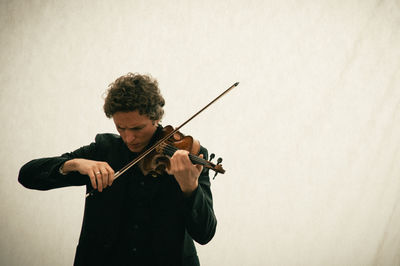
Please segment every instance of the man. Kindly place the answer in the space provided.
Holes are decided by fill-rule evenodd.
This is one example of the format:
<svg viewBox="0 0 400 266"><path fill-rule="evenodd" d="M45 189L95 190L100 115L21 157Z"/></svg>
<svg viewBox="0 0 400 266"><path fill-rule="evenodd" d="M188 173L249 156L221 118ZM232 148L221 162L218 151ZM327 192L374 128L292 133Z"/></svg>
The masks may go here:
<svg viewBox="0 0 400 266"><path fill-rule="evenodd" d="M199 265L193 240L201 244L207 244L215 234L217 220L213 210L208 171L201 166L191 164L187 151L179 150L170 158L170 165L166 172L155 178L151 175L145 176L136 164L116 180L113 174L130 162L142 152L155 143L163 127L159 123L163 115L164 100L159 91L157 81L146 75L128 73L110 84L104 106L106 116L113 119L119 134L97 134L94 143L58 157L43 158L30 161L21 168L18 180L24 186L32 189L45 190L67 186L86 185L87 191L98 190L95 194L86 198L82 229L73 265ZM207 150L201 146L200 152L207 160Z"/></svg>

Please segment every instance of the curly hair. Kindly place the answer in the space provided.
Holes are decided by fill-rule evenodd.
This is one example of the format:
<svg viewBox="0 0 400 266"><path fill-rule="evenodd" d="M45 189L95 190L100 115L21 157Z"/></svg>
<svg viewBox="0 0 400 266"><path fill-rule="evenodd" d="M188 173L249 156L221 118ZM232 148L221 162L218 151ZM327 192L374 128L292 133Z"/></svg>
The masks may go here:
<svg viewBox="0 0 400 266"><path fill-rule="evenodd" d="M140 115L145 115L150 119L154 121L157 120L161 120L164 113L163 106L165 105L165 101L160 92L157 80L148 75L141 75L137 73L129 73L118 78L108 86L107 94L103 108L107 117L110 118L117 112L123 112L138 111Z"/></svg>

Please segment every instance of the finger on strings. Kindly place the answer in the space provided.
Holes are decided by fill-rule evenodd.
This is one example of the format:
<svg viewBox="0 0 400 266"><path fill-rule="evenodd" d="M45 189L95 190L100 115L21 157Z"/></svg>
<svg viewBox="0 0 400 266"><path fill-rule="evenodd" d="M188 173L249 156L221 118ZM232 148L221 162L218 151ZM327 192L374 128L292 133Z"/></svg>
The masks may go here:
<svg viewBox="0 0 400 266"><path fill-rule="evenodd" d="M201 165L197 164L196 166L199 171L201 172L203 169L203 165ZM198 156L203 159L205 157L203 156L205 155L201 154Z"/></svg>
<svg viewBox="0 0 400 266"><path fill-rule="evenodd" d="M200 173L203 169L203 165L196 164L195 166Z"/></svg>

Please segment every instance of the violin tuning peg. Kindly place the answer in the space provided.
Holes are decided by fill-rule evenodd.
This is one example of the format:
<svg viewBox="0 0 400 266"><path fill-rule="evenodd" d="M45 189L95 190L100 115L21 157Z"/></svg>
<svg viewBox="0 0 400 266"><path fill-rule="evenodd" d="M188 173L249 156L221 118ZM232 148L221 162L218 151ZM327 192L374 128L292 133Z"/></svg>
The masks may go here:
<svg viewBox="0 0 400 266"><path fill-rule="evenodd" d="M215 176L214 174L213 179L214 180L218 173L219 172L215 172Z"/></svg>
<svg viewBox="0 0 400 266"><path fill-rule="evenodd" d="M218 164L219 164L224 160L221 158L222 157L218 158L217 163Z"/></svg>
<svg viewBox="0 0 400 266"><path fill-rule="evenodd" d="M215 154L213 153L210 154L210 160L209 158L210 161L214 159L212 158L215 158Z"/></svg>

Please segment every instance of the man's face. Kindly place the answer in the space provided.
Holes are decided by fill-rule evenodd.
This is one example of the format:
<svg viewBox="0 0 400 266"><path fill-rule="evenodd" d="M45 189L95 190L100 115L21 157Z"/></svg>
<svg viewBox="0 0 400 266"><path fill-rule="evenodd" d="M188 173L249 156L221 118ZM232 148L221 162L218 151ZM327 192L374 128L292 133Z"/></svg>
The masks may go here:
<svg viewBox="0 0 400 266"><path fill-rule="evenodd" d="M140 115L138 111L132 111L130 112L119 112L115 113L112 117L116 126L117 130L130 151L135 152L141 152L148 144L157 128L158 121L151 121L148 117L144 115Z"/></svg>

